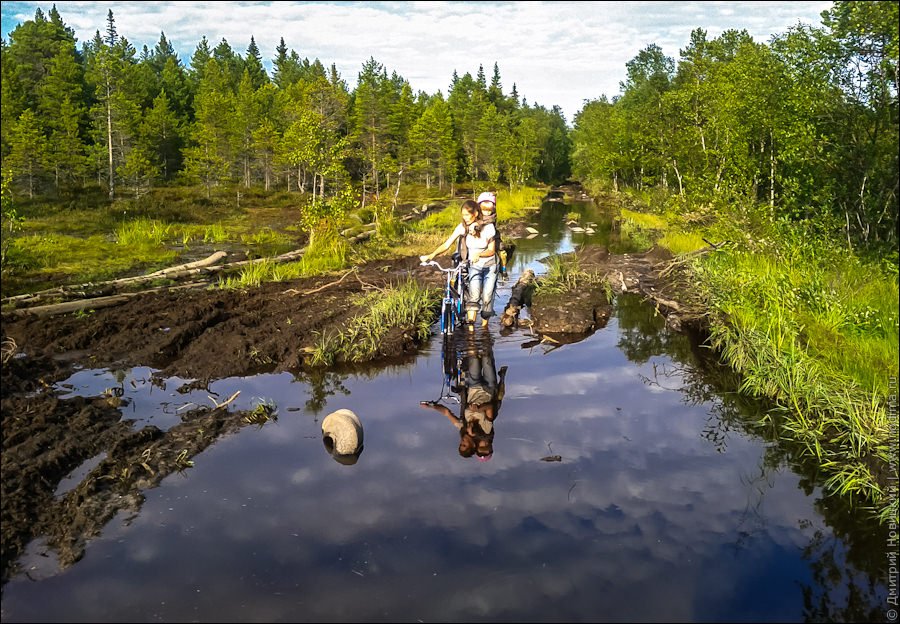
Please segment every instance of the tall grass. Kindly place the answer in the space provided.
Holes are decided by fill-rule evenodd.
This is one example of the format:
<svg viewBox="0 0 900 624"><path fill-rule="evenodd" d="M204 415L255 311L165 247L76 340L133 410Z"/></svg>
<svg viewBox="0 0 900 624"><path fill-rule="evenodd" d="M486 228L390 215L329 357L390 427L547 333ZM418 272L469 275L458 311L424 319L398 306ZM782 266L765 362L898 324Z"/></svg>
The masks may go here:
<svg viewBox="0 0 900 624"><path fill-rule="evenodd" d="M798 442L807 455L814 458L825 476L824 489L850 498L876 511L882 520L898 518L897 500L891 500L884 490L886 478L897 478L896 457L891 457L888 443L891 435L888 411L896 391L900 337L897 267L864 261L836 241L822 221L790 223L774 220L764 206L692 207L675 202L661 215L622 210L622 218L677 254L702 247L703 238L729 244L692 262L693 282L710 309L710 342L727 364L742 374L742 392L774 400L778 408L764 418L777 422L780 437Z"/></svg>
<svg viewBox="0 0 900 624"><path fill-rule="evenodd" d="M310 361L313 366L330 365L338 361L359 362L370 360L379 352L381 343L389 331L393 328L412 332L416 340L423 340L429 336L431 327L434 322L438 291L420 286L410 279L384 291L365 294L355 302L356 307L366 312L351 319L345 330L339 333L321 335Z"/></svg>
<svg viewBox="0 0 900 624"><path fill-rule="evenodd" d="M888 450L891 379L895 385L898 373L898 286L896 277L887 275L848 256L827 251L828 242L820 238L812 249L786 241L775 242L768 253L743 249L713 254L695 265L695 275L712 310L711 342L728 364L744 375L742 390L750 394L774 398L780 406L782 436L799 442L818 462L826 476L825 487L876 508L883 517L897 514L896 502L888 501L878 476L891 462Z"/></svg>
<svg viewBox="0 0 900 624"><path fill-rule="evenodd" d="M116 230L115 235L118 245L131 246L161 246L173 236L174 229L172 225L155 219L140 218L120 224Z"/></svg>
<svg viewBox="0 0 900 624"><path fill-rule="evenodd" d="M222 277L217 285L222 289L244 289L258 286L265 282L273 281L278 282L340 270L349 266L349 243L331 230L317 235L299 261L287 263L277 263L268 258L259 259L243 267L238 275Z"/></svg>
<svg viewBox="0 0 900 624"><path fill-rule="evenodd" d="M497 192L497 218L501 228L503 221L523 216L529 212L525 208L540 206L543 197L545 193L544 190L530 187L522 187L511 190L503 189Z"/></svg>

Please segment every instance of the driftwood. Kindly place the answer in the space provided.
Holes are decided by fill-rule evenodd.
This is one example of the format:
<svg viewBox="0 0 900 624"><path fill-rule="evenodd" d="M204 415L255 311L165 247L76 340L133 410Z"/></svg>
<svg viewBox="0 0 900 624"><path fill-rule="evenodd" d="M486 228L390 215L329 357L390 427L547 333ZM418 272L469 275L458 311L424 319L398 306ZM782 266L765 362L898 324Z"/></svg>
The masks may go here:
<svg viewBox="0 0 900 624"><path fill-rule="evenodd" d="M341 283L349 274L354 273L357 269L354 267L345 272L341 278L335 281L327 283L317 288L302 292L292 288L282 292L283 294L300 295L306 295L313 294L331 286Z"/></svg>
<svg viewBox="0 0 900 624"><path fill-rule="evenodd" d="M275 257L246 260L221 265L211 266L226 256L225 252L216 252L206 259L165 269L149 274L96 283L89 283L72 286L64 286L25 295L20 295L3 299L1 304L5 305L10 303L25 304L54 297L95 301L106 299L112 301L112 297L121 286L131 286L159 279L179 279L192 276L209 275L264 261L275 262L283 262L300 258L305 252L305 247ZM77 308L73 310L98 307L93 304ZM116 303L108 303L100 306L105 307ZM146 290L140 292L153 292L153 290ZM53 306L40 306L47 309ZM139 293L122 293L131 295ZM97 294L106 296L98 298Z"/></svg>

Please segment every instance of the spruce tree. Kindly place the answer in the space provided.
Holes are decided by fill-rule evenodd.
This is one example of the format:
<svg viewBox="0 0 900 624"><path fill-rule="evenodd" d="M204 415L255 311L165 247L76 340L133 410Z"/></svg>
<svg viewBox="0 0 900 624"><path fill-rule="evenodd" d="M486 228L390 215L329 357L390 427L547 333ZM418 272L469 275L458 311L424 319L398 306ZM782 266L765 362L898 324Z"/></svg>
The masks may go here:
<svg viewBox="0 0 900 624"><path fill-rule="evenodd" d="M252 85L254 89L258 89L269 82L269 78L264 68L259 50L254 39L252 35L249 43L244 61L244 70L248 73Z"/></svg>

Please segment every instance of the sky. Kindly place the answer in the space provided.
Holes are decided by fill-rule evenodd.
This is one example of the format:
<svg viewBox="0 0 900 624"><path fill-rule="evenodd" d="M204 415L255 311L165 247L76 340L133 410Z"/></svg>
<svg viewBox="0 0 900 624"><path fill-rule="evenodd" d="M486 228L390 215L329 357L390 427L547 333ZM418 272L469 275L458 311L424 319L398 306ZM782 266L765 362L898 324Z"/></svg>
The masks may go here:
<svg viewBox="0 0 900 624"><path fill-rule="evenodd" d="M476 75L480 64L489 80L497 63L503 92L509 94L514 83L521 98L544 107L560 106L569 124L587 100L618 95L626 73L625 64L651 43L677 61L694 28L704 28L710 40L728 29L746 30L756 41L765 43L800 23L819 27L822 12L832 6L831 1L774 2L754 1L614 2L104 2L55 2L64 23L75 31L79 47L98 31L105 32L107 12L112 8L119 35L126 37L139 52L145 44L152 49L163 33L186 64L204 35L214 48L224 37L235 51L244 56L252 35L269 70L280 38L302 58L319 59L327 68L333 63L352 90L362 66L370 57L409 81L414 92L447 93L453 72ZM33 18L37 7L47 13L54 3L3 1L1 6L3 38L9 43L9 35L19 23Z"/></svg>

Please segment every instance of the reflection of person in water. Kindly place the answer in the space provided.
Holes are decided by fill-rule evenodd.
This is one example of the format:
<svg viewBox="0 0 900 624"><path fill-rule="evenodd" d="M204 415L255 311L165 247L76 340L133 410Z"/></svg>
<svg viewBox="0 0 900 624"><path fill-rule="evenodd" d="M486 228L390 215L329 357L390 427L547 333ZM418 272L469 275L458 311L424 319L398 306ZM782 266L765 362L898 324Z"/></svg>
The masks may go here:
<svg viewBox="0 0 900 624"><path fill-rule="evenodd" d="M460 394L460 416L455 416L451 410L435 401L423 401L419 405L433 409L447 417L460 432L459 453L462 457L478 456L480 461L488 461L493 454L494 422L499 412L505 389L505 376L507 367L503 365L498 374L495 369L493 351L490 345L474 345L467 349L462 361L461 369L465 377L464 384L457 389Z"/></svg>

